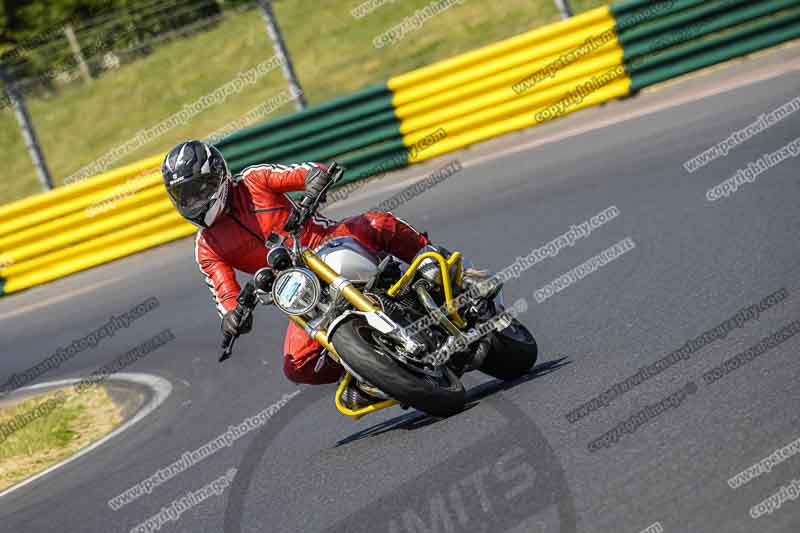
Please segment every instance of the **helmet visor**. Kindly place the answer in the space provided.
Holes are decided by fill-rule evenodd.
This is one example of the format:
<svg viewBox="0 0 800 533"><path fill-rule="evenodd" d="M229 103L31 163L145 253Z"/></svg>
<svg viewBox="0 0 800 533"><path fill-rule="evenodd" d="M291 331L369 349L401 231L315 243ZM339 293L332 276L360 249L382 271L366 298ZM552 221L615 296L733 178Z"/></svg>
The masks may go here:
<svg viewBox="0 0 800 533"><path fill-rule="evenodd" d="M221 182L221 177L215 179L211 176L200 178L190 179L175 185L171 188L170 192L179 210L184 216L193 217L201 216L208 207L217 191Z"/></svg>

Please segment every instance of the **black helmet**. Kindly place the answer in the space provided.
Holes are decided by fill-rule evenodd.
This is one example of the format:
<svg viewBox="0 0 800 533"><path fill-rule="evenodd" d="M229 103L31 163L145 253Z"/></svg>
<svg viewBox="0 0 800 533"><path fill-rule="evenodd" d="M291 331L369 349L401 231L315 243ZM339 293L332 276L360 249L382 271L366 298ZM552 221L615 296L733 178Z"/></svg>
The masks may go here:
<svg viewBox="0 0 800 533"><path fill-rule="evenodd" d="M232 183L231 174L223 156L218 149L204 142L193 140L179 144L168 153L162 165L162 173L167 193L180 214L190 222L202 228L210 227L225 211Z"/></svg>

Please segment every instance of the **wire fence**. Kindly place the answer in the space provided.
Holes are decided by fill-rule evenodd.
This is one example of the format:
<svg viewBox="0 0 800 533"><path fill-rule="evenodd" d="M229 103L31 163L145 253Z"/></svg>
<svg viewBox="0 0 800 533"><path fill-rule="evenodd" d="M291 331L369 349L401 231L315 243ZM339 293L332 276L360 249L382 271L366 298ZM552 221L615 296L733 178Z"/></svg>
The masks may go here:
<svg viewBox="0 0 800 533"><path fill-rule="evenodd" d="M121 67L153 52L156 47L214 26L224 18L227 8L253 7L253 1L239 1L225 5L219 0L153 0L54 28L22 42L0 56L6 67L6 73L14 80L18 90L24 94L53 95L66 85L88 81Z"/></svg>

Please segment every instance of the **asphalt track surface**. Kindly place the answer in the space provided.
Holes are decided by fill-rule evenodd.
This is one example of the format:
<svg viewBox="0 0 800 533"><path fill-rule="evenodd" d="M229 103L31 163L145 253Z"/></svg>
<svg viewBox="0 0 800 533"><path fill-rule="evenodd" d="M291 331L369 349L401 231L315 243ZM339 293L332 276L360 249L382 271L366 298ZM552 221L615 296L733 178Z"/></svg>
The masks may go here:
<svg viewBox="0 0 800 533"><path fill-rule="evenodd" d="M27 368L147 298L157 295L161 307L42 377L38 382L86 374L167 327L177 338L125 370L158 375L171 381L174 391L161 407L121 436L54 473L0 499L0 530L7 532L126 532L176 499L215 480L232 468L238 469L231 487L164 525L161 532L533 532L638 533L657 521L666 532L720 533L799 532L800 501L787 500L773 512L754 520L749 509L800 476L800 454L734 491L727 479L800 436L800 337L791 338L713 384L705 383L702 374L800 317L800 209L800 159L789 159L722 201L706 202L706 191L764 153L774 151L799 136L800 112L779 123L693 175L683 171L682 162L800 94L800 73L794 71L710 97L471 166L395 210L398 215L429 231L434 240L464 252L477 263L498 270L611 205L621 214L573 246L541 262L506 287L506 299L527 298L530 307L522 318L540 341L540 367L527 378L507 385L478 375L468 377L470 408L443 421L394 408L353 422L335 412L332 387L295 386L282 376L281 349L286 320L275 309L258 309L255 334L240 339L232 361L217 364L218 321L192 257L193 243L188 239L0 301L0 368L3 378ZM584 418L570 424L564 414L780 288L788 290L787 299ZM107 500L296 390L300 391L263 426L115 512ZM627 236L637 247L540 304L532 297L535 290ZM645 407L663 400L694 382L697 390L607 448L590 451L588 444ZM375 196L332 210L334 217L359 212L377 203Z"/></svg>

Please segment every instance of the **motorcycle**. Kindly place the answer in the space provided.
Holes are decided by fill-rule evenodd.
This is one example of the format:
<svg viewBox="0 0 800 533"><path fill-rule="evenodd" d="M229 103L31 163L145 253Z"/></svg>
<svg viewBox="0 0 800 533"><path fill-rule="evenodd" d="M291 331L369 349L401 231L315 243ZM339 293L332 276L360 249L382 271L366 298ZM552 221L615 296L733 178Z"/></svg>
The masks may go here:
<svg viewBox="0 0 800 533"><path fill-rule="evenodd" d="M283 230L291 236L291 246L285 245L286 237L274 231L267 239L267 267L259 269L238 296L236 311L244 321L258 304L276 306L324 348L316 371L329 359L345 368L345 373L336 391L335 404L340 412L355 419L370 413L396 405L415 408L432 416L447 417L462 410L465 403L465 390L460 378L466 371L477 370L503 380L515 379L529 371L537 360L537 342L524 325L504 311L502 300L502 284L492 278L467 287L460 252L446 256L435 249L419 252L410 265L391 255L379 258L351 237L332 238L315 251L301 246L300 234L304 223L317 212L329 188L341 180L345 169L334 162L328 169L332 179L316 198L305 197L294 205ZM351 410L342 400L342 395L355 378L361 391L375 397L375 402L365 407ZM231 356L236 337L227 334L223 336L221 362Z"/></svg>

